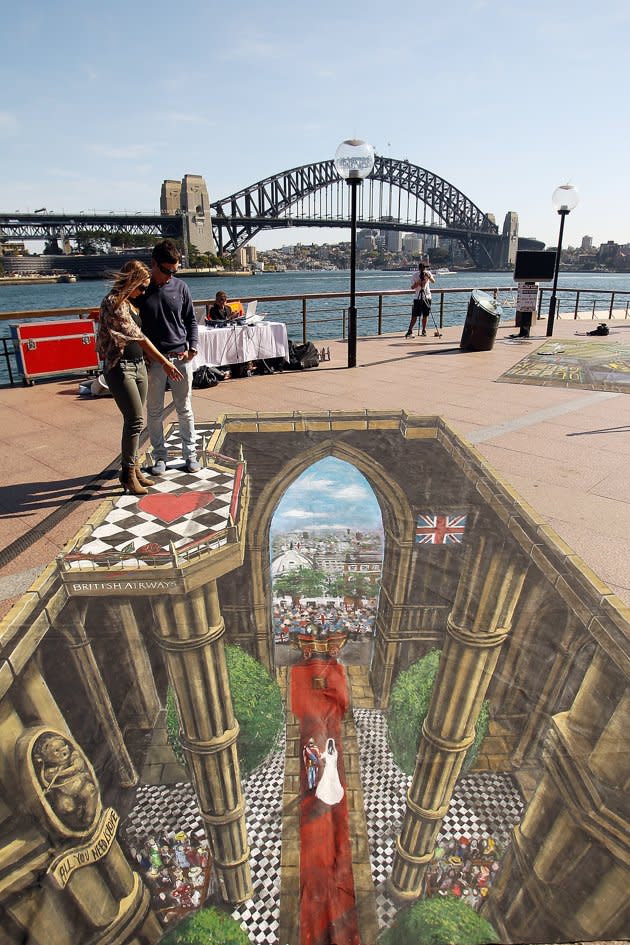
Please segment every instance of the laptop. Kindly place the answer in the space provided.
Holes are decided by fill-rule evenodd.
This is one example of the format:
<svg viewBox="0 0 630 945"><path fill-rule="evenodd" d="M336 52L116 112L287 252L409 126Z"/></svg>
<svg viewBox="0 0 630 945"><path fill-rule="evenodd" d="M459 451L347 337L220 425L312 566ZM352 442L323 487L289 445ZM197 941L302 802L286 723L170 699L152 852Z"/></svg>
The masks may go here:
<svg viewBox="0 0 630 945"><path fill-rule="evenodd" d="M255 300L247 303L244 318L245 324L250 325L254 325L260 323L265 318L265 314L257 314L256 310L257 306L257 300Z"/></svg>

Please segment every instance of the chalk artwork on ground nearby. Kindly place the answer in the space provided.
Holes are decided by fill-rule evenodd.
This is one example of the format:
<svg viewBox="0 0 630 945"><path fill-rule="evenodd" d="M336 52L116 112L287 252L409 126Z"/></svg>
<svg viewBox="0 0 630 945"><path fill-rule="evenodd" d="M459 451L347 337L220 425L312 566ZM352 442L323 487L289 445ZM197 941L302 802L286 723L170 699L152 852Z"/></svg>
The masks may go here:
<svg viewBox="0 0 630 945"><path fill-rule="evenodd" d="M0 845L8 863L0 883L0 922L8 943L46 938L57 943L258 942L283 945L415 945L419 937L436 942L565 942L628 937L628 813L625 804L628 623L617 600L440 418L392 412L354 412L227 418L200 426L200 471L169 470L144 503L131 495L112 497L4 619L0 739Z"/></svg>

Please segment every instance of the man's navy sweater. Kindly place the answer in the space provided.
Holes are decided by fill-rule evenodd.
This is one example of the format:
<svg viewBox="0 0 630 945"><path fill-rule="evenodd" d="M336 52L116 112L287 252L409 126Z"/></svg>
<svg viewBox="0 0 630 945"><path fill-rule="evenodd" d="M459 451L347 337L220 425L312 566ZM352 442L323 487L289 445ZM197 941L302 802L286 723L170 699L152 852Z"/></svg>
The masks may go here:
<svg viewBox="0 0 630 945"><path fill-rule="evenodd" d="M162 354L166 355L179 353L191 349L197 349L198 331L191 294L187 284L179 279L173 278L162 287L151 284L144 297L138 300L143 332Z"/></svg>

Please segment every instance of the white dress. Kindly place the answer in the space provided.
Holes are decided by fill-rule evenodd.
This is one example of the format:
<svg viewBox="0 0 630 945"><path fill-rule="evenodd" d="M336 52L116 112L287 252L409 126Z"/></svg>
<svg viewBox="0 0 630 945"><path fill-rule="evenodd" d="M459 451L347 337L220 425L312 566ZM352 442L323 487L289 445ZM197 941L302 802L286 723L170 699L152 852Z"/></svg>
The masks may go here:
<svg viewBox="0 0 630 945"><path fill-rule="evenodd" d="M340 782L338 773L337 764L338 754L336 749L334 740L330 737L327 741L326 749L322 756L325 761L324 770L322 775L318 782L315 793L318 798L324 803L331 806L339 803L342 799L344 795L344 789Z"/></svg>

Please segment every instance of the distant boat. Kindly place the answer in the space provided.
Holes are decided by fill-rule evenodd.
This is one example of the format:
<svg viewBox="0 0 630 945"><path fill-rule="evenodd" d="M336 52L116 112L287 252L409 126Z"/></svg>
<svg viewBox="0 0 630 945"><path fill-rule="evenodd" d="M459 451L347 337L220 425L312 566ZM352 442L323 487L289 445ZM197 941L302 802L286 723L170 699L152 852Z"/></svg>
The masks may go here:
<svg viewBox="0 0 630 945"><path fill-rule="evenodd" d="M450 270L447 268L438 268L436 271L436 275L442 275L440 276L449 275L453 275L458 274L454 271Z"/></svg>

